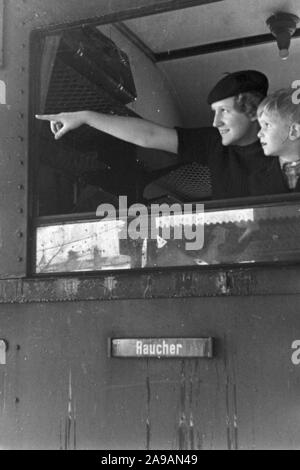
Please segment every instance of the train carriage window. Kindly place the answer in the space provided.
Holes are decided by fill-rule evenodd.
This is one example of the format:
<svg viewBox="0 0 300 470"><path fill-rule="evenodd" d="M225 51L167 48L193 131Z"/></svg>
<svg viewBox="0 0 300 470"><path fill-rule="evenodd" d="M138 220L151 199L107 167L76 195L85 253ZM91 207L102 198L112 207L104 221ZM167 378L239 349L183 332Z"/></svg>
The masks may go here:
<svg viewBox="0 0 300 470"><path fill-rule="evenodd" d="M282 193L218 200L213 197L211 168L196 161L184 162L174 154L140 147L85 125L69 132L59 140L55 140L47 121L32 120L33 186L33 205L35 238L36 242L33 270L36 274L175 266L290 261L300 257L300 246L297 240L300 204L297 192L287 190ZM82 25L35 32L32 44L32 108L35 114L53 114L72 111L89 110L112 115L146 119L167 127L211 127L213 118L206 99L211 88L224 73L248 68L260 70L269 77L271 90L289 85L295 80L299 53L290 56L289 63L278 63L274 74L274 62L278 55L275 45L271 41L261 44L259 39L265 32L259 24L250 30L226 23L223 31L217 26L226 14L221 1L150 15L143 18L116 19L108 25L88 21ZM258 45L243 47L255 32ZM126 204L126 214L120 214L120 199L123 211ZM240 9L247 8L246 2L240 2ZM193 233L195 244L190 243Z"/></svg>

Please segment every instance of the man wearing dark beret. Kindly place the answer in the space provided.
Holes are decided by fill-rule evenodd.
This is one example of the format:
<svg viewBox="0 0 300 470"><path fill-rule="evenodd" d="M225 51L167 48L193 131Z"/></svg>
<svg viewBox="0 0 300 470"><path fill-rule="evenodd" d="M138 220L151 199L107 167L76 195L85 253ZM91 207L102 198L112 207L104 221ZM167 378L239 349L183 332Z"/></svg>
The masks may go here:
<svg viewBox="0 0 300 470"><path fill-rule="evenodd" d="M269 194L282 193L287 191L282 175L278 170L275 159L266 159L257 136L259 129L256 113L259 104L267 94L268 86L268 81L265 75L255 70L247 70L228 74L217 83L208 95L208 102L214 113L213 127L208 128L204 127L195 129L173 128L168 128L143 119L137 118L103 114L91 111L82 111L49 115L36 115L38 119L51 121L51 129L56 139L60 138L69 131L85 124L123 140L143 147L164 150L178 155L182 162L197 162L208 167L211 173L212 187L212 198L218 199Z"/></svg>

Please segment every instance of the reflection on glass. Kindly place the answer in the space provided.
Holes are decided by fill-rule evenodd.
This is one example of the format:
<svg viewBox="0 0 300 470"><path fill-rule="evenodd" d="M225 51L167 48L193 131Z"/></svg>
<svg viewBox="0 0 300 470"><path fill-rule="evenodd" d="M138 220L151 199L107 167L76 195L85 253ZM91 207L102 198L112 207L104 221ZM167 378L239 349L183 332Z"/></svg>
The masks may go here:
<svg viewBox="0 0 300 470"><path fill-rule="evenodd" d="M182 229L182 238L177 237L175 231L178 220L169 216L156 221L157 232L155 237L151 236L151 224L150 220L148 234L142 233L140 238L132 239L130 235L133 220L105 220L71 223L37 228L36 273L91 271L157 267L168 266L172 267L179 266L248 263L300 260L300 205L295 203L286 206L282 205L248 209L234 209L226 211L211 211L180 218L184 228L193 228L190 232L196 233L195 226L201 227L204 238L200 249L187 249L187 241L191 240L184 235L189 232ZM161 231L168 226L168 237Z"/></svg>
<svg viewBox="0 0 300 470"><path fill-rule="evenodd" d="M122 229L124 222L120 221L106 221L104 222L93 222L42 227L38 229L37 240L37 272L86 271L108 269L127 269L131 268L130 256L120 254L119 233Z"/></svg>

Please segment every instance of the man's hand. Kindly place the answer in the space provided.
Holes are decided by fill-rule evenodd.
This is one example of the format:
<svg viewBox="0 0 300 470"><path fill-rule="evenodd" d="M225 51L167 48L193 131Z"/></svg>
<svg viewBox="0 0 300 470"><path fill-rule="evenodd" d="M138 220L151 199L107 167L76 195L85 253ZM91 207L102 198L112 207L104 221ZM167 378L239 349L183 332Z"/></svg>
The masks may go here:
<svg viewBox="0 0 300 470"><path fill-rule="evenodd" d="M86 123L86 116L84 111L79 111L77 112L72 112L56 114L44 115L36 115L35 117L40 120L49 121L50 123L51 130L54 135L56 140L60 139L64 135L71 130L75 129Z"/></svg>

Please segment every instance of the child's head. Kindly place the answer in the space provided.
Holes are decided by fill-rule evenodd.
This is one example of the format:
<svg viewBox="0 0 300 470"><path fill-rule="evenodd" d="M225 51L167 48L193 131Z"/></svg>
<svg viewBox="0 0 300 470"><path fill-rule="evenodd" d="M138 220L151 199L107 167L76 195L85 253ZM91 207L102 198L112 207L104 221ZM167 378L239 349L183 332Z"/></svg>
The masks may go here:
<svg viewBox="0 0 300 470"><path fill-rule="evenodd" d="M280 157L294 155L297 150L300 158L300 106L293 101L294 89L290 88L279 90L271 94L260 103L257 112L258 119L261 129L258 135L264 151L265 155L272 156L282 156Z"/></svg>

